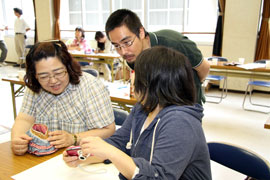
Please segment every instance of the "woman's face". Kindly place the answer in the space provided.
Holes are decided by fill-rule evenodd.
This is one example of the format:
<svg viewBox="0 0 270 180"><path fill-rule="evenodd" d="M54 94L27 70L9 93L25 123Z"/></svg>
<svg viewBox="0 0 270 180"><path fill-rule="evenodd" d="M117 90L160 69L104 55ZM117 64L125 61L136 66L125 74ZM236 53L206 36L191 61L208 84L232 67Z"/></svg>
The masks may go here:
<svg viewBox="0 0 270 180"><path fill-rule="evenodd" d="M68 85L69 83L69 76L65 66L57 57L49 57L46 59L44 58L36 63L35 67L36 69L36 77L40 84L43 89L53 94L58 95L62 93Z"/></svg>
<svg viewBox="0 0 270 180"><path fill-rule="evenodd" d="M82 32L77 30L76 32L75 30L75 38L80 39L82 38Z"/></svg>

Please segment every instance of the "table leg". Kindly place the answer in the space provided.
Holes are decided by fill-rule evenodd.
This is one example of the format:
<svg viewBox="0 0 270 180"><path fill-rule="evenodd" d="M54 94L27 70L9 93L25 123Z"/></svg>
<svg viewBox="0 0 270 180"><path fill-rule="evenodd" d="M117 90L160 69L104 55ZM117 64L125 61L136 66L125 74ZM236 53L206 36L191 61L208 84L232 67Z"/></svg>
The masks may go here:
<svg viewBox="0 0 270 180"><path fill-rule="evenodd" d="M112 82L114 82L114 59L112 59L111 61L110 59L111 70L111 74Z"/></svg>
<svg viewBox="0 0 270 180"><path fill-rule="evenodd" d="M17 115L16 111L16 107L15 94L14 84L11 82L10 83L11 88L12 102L13 108L14 120L15 120Z"/></svg>
<svg viewBox="0 0 270 180"><path fill-rule="evenodd" d="M123 81L125 84L126 80L126 70L125 61L123 59L122 63L123 75Z"/></svg>

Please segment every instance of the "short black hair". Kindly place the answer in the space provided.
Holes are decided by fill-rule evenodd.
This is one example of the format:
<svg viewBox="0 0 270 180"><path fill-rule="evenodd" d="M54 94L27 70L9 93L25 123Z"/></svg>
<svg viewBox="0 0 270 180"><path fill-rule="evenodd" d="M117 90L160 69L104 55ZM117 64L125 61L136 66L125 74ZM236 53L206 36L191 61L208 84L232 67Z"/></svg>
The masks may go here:
<svg viewBox="0 0 270 180"><path fill-rule="evenodd" d="M141 52L137 58L135 62L135 78L134 85L135 87L134 92L139 95L139 101L142 105L143 109L147 112L151 112L159 105L163 108L170 105L193 105L196 99L195 88L195 84L194 84L192 67L187 57L183 54L179 52L169 48L160 46L155 46L155 47L147 49Z"/></svg>
<svg viewBox="0 0 270 180"><path fill-rule="evenodd" d="M19 13L21 16L23 13L24 12L20 9L18 8L13 8L14 12Z"/></svg>
<svg viewBox="0 0 270 180"><path fill-rule="evenodd" d="M126 9L121 9L117 10L110 15L106 23L105 28L106 34L109 39L109 32L113 30L117 27L124 25L132 32L139 38L140 28L143 27L143 26L139 18L135 13L130 10ZM145 34L147 35L148 34L145 30Z"/></svg>
<svg viewBox="0 0 270 180"><path fill-rule="evenodd" d="M68 51L66 44L59 40L52 40L54 41L40 42L35 44L30 50L26 57L26 74L24 78L24 80L28 88L29 88L34 92L38 93L42 87L41 86L39 82L36 78L36 63L40 61L45 58L46 59L50 57L57 57L63 64L66 68L70 79L70 83L73 84L79 84L80 81L78 77L82 75L81 67L79 63L75 60L72 57Z"/></svg>
<svg viewBox="0 0 270 180"><path fill-rule="evenodd" d="M80 31L82 34L82 38L85 38L85 33L84 29L80 27L76 27L75 30L76 31Z"/></svg>

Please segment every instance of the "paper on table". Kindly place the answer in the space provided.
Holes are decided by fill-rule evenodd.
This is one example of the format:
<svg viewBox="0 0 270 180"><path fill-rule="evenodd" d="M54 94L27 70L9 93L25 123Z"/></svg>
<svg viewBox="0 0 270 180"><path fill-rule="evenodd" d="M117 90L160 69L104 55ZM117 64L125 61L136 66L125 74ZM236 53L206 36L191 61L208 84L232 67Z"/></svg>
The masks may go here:
<svg viewBox="0 0 270 180"><path fill-rule="evenodd" d="M104 82L105 85L108 89L110 93L110 96L121 98L128 99L130 99L130 84L118 83Z"/></svg>
<svg viewBox="0 0 270 180"><path fill-rule="evenodd" d="M251 69L260 68L264 68L266 65L262 63L247 63L249 64L237 65L237 67L238 67L246 69Z"/></svg>
<svg viewBox="0 0 270 180"><path fill-rule="evenodd" d="M31 168L13 176L12 177L13 179L18 180L37 180L35 179L42 180L75 180L73 179L87 180L91 179L98 180L103 180L107 179L114 180L119 180L118 174L119 172L118 171L113 164L103 164L103 163L84 166L83 167L85 170L93 172L94 171L101 171L102 169L106 169L106 172L100 173L92 173L86 172L79 168L80 167L75 168L71 168L66 165L62 159L62 155L59 155L55 157L38 165Z"/></svg>

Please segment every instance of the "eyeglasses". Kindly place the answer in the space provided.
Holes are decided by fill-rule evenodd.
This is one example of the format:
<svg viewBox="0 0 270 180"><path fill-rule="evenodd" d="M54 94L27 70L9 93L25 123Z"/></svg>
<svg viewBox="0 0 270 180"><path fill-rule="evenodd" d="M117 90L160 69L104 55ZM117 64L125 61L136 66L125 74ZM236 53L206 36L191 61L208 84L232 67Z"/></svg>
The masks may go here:
<svg viewBox="0 0 270 180"><path fill-rule="evenodd" d="M42 75L37 75L38 80L42 82L48 82L52 77L59 80L60 79L64 77L66 75L67 71L60 71L62 72L57 72L51 76L46 74Z"/></svg>
<svg viewBox="0 0 270 180"><path fill-rule="evenodd" d="M132 46L136 38L136 35L133 39L133 40L128 41L123 43L124 44L114 44L115 49L120 50L123 48L126 48Z"/></svg>

